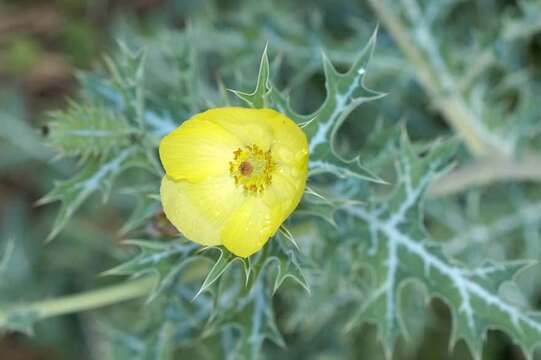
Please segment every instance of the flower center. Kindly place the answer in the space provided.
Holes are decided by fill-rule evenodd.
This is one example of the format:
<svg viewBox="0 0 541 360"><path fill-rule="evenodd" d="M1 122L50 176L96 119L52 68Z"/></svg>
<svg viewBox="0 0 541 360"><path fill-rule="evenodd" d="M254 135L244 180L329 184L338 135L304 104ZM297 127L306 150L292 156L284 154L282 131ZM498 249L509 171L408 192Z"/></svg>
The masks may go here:
<svg viewBox="0 0 541 360"><path fill-rule="evenodd" d="M254 144L239 148L233 152L233 160L229 162L229 168L231 176L235 179L235 184L242 187L247 193L257 194L262 193L272 180L272 172L274 168L270 151L264 151Z"/></svg>
<svg viewBox="0 0 541 360"><path fill-rule="evenodd" d="M253 171L253 167L249 161L244 161L240 164L239 168L240 172L243 176L247 176L251 175Z"/></svg>

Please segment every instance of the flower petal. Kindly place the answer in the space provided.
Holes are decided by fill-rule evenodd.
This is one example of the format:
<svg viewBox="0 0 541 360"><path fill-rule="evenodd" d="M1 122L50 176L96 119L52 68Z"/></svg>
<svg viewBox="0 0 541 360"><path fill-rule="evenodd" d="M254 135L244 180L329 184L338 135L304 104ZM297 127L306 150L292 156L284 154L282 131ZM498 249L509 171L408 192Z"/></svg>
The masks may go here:
<svg viewBox="0 0 541 360"><path fill-rule="evenodd" d="M306 173L303 176L293 177L284 172L288 169L280 168L273 175L271 184L265 190L262 197L263 202L271 209L275 209L275 210L280 218L280 223L284 221L293 211L297 206L304 192Z"/></svg>
<svg viewBox="0 0 541 360"><path fill-rule="evenodd" d="M273 158L280 162L286 163L291 165L304 167L308 160L308 142L305 134L299 126L286 116L274 110L268 109L273 115L265 118L267 122L272 129L274 140L272 146L272 154Z"/></svg>
<svg viewBox="0 0 541 360"><path fill-rule="evenodd" d="M236 137L216 124L204 119L204 113L197 115L186 121L178 128L163 138L159 147L160 158L167 175L175 180L186 179L194 182L202 180L208 177L228 174L228 167L234 152L240 145Z"/></svg>
<svg viewBox="0 0 541 360"><path fill-rule="evenodd" d="M271 211L259 197L249 196L239 208L233 212L231 216L224 224L222 231L222 243L229 251L238 256L243 257L248 257L262 248L268 240L277 230L281 222L275 211Z"/></svg>
<svg viewBox="0 0 541 360"><path fill-rule="evenodd" d="M242 191L235 186L232 177L228 176L212 177L195 184L183 180L175 181L167 176L163 177L160 190L162 203L165 214L171 222L186 238L203 245L221 245L220 233L224 223L241 204L244 198Z"/></svg>
<svg viewBox="0 0 541 360"><path fill-rule="evenodd" d="M218 108L209 110L202 114L208 120L220 126L238 138L244 146L255 144L266 151L273 142L272 129L269 127L267 119L275 116L276 111L269 109L252 109L236 107L226 107L224 108Z"/></svg>

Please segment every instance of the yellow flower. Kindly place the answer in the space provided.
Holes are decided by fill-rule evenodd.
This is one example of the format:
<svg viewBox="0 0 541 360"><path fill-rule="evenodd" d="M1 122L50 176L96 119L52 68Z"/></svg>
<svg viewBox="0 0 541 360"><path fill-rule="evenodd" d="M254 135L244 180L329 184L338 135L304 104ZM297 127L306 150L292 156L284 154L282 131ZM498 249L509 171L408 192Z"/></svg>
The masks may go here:
<svg viewBox="0 0 541 360"><path fill-rule="evenodd" d="M231 107L213 109L195 115L162 139L159 149L160 157L166 173L161 183L161 198L165 214L175 227L189 239L203 245L223 245L236 256L247 257L261 249L298 204L303 194L307 176L308 150L306 135L294 122L282 114L271 109L251 109Z"/></svg>

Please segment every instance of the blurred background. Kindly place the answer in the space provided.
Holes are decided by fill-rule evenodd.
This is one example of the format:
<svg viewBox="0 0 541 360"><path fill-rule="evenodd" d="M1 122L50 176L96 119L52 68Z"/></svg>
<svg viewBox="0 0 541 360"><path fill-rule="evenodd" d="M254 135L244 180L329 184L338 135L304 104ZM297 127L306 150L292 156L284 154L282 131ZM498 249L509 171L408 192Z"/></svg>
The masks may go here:
<svg viewBox="0 0 541 360"><path fill-rule="evenodd" d="M348 0L251 1L127 0L0 0L0 250L11 252L10 268L3 270L0 303L36 300L96 287L108 282L96 275L115 265L126 253L116 245L123 237L119 232L135 203L127 194L113 194L105 207L97 196L86 202L52 243L44 245L58 211L58 205L36 206L36 201L50 191L55 179L64 179L72 173L73 162L53 161L56 152L45 144L48 132L47 122L50 110L65 109L71 100L81 97L80 85L84 75L103 68L104 55L118 52L117 40L146 46L169 55L186 54L185 48L194 43L205 65L201 74L214 94L232 83L245 90L252 88L261 52L267 42L280 87L290 89L294 108L303 113L314 111L325 97L320 51L325 48L339 70L347 69L380 20L368 2ZM462 89L496 134L512 134L513 147L528 143L539 147L541 51L541 5L539 1L499 0L423 0L418 2L431 17L440 53ZM447 240L456 236L446 227L436 221L446 217L464 237L453 245L454 254L474 263L485 256L501 259L526 252L541 258L540 226L541 208L531 205L541 194L535 182L491 185L469 196L434 201L429 207L428 224L438 239ZM416 81L417 71L382 25L368 79L371 88L390 93L385 99L367 104L350 116L404 123L415 141L425 142L454 132L434 106L434 95ZM97 359L93 350L102 340L95 330L97 320L82 313L38 323L35 338L17 334L3 336L0 341L0 360ZM367 326L347 341L330 344L323 340L303 341L298 334L291 334L291 358L302 359L308 346L315 359L380 359L374 328ZM465 359L469 356L463 343L444 355L449 336L449 313L443 304L435 300L431 305L431 324L413 351L395 359ZM522 359L520 352L503 333L494 331L489 334L485 359ZM164 83L161 92L191 63L186 56L175 67L155 61L153 81ZM541 306L539 279L525 279L530 305ZM354 126L346 124L341 132L365 140L372 120ZM176 116L182 118L191 112L189 99L183 97L177 100ZM490 227L505 213L519 219L508 228ZM512 240L497 248L486 244L504 237ZM464 252L470 239L484 250ZM523 209L526 199L532 208L526 215L512 209ZM351 350L336 353L335 348ZM284 354L270 351L278 358ZM521 245L509 245L516 239Z"/></svg>

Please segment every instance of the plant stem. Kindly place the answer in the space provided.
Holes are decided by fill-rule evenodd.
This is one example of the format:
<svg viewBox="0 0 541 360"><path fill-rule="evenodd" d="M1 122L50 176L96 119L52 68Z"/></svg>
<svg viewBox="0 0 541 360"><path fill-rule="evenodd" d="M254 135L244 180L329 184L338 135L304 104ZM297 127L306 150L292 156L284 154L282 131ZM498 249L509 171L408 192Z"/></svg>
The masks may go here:
<svg viewBox="0 0 541 360"><path fill-rule="evenodd" d="M451 127L459 134L472 154L476 156L481 156L502 152L488 132L483 132L481 123L466 105L465 101L456 90L445 88L439 72L426 58L421 49L417 47L411 37L407 28L385 3L385 0L367 0L388 30L408 60L414 65L420 84L430 96Z"/></svg>
<svg viewBox="0 0 541 360"><path fill-rule="evenodd" d="M96 290L81 293L33 303L18 305L0 312L0 327L4 325L8 318L10 313L22 311L33 313L37 319L43 319L56 316L90 310L133 299L143 296L149 293L154 283L154 279L150 278L145 278L136 280L128 281L119 285L115 285Z"/></svg>
<svg viewBox="0 0 541 360"><path fill-rule="evenodd" d="M523 157L516 159L512 159L497 157L489 157L476 161L470 165L466 165L445 175L430 186L427 194L431 197L440 197L464 191L474 186L488 185L500 181L514 181L518 180L523 181L541 181L541 156L534 153L527 153Z"/></svg>

